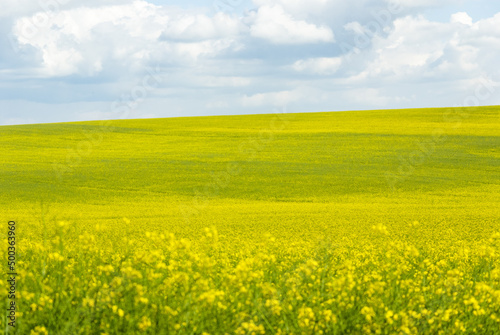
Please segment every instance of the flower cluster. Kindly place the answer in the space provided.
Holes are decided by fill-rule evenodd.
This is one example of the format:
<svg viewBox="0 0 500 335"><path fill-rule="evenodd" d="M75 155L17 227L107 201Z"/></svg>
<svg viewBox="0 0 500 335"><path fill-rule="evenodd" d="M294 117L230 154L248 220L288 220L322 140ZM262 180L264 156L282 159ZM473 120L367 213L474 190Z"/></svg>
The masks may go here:
<svg viewBox="0 0 500 335"><path fill-rule="evenodd" d="M500 328L500 234L480 239L463 240L426 238L417 232L424 225L410 224L397 240L392 238L393 230L383 225L375 225L374 230L356 239L344 237L331 241L291 240L264 236L260 243L235 245L229 242L213 228L207 229L200 240L177 238L171 234L150 232L143 241L129 236L120 239L121 248L106 248L96 242L98 237L89 233L77 235L65 230L65 225L55 225L54 233L47 241L33 239L26 244L19 268L19 295L18 332L25 334L137 334L342 334L460 334L465 333L496 334Z"/></svg>

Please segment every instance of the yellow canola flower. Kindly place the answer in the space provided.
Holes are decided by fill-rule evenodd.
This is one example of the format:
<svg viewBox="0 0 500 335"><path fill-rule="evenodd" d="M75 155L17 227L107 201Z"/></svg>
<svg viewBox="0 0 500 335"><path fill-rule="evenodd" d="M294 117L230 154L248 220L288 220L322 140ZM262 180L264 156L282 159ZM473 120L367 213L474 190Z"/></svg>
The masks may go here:
<svg viewBox="0 0 500 335"><path fill-rule="evenodd" d="M36 326L32 331L31 329L30 335L48 335L48 333L47 329L43 326Z"/></svg>
<svg viewBox="0 0 500 335"><path fill-rule="evenodd" d="M151 321L147 316L143 316L141 319L140 323L138 325L139 330L144 331L146 331L152 325Z"/></svg>

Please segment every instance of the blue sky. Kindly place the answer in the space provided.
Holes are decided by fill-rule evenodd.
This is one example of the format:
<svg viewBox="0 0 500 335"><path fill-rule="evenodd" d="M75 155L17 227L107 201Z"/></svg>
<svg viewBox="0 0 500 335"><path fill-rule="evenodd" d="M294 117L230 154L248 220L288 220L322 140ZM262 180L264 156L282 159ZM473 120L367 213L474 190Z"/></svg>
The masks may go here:
<svg viewBox="0 0 500 335"><path fill-rule="evenodd" d="M104 119L236 114L271 113L276 109L297 112L337 111L341 110L484 105L500 105L500 2L481 0L220 0L207 1L119 0L3 0L0 15L0 125Z"/></svg>

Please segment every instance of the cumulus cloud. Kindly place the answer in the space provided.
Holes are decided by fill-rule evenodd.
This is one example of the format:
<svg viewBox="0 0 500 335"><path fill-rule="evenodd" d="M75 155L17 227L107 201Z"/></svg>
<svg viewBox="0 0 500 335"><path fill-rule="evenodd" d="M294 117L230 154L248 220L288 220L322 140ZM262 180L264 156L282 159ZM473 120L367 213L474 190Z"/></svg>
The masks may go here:
<svg viewBox="0 0 500 335"><path fill-rule="evenodd" d="M451 17L451 22L454 23L459 23L464 24L468 26L472 26L473 22L472 18L465 12L460 12L453 14Z"/></svg>
<svg viewBox="0 0 500 335"><path fill-rule="evenodd" d="M386 2L406 7L437 7L457 2L457 0L386 0Z"/></svg>
<svg viewBox="0 0 500 335"><path fill-rule="evenodd" d="M459 13L452 16L449 23L441 23L430 21L421 16L408 16L395 21L394 27L387 36L376 36L373 40L372 48L359 57L366 57L365 65L354 78L360 81L371 79L414 80L430 79L447 80L454 78L464 78L486 74L493 75L498 75L499 71L492 66L491 57L500 57L500 49L492 47L492 41L500 41L500 29L492 29L494 25L500 24L500 15L473 24L466 13ZM477 39L483 37L482 41Z"/></svg>
<svg viewBox="0 0 500 335"><path fill-rule="evenodd" d="M174 62L192 61L204 56L212 56L234 45L235 36L243 25L237 20L222 13L210 17L199 14L191 16L152 5L144 1L135 1L131 4L96 7L82 7L46 14L45 24L34 24L41 13L18 19L15 23L13 31L19 43L33 47L40 53L42 59L38 72L39 76L66 76L70 75L91 76L98 74L105 68L120 71L134 71L151 62L168 61ZM117 69L116 64L122 65Z"/></svg>
<svg viewBox="0 0 500 335"><path fill-rule="evenodd" d="M333 5L339 9L342 5L342 0L291 0L293 1L285 0L254 0L253 2L258 8L275 7L279 7L281 8L294 17L302 19L307 17L311 18L315 16L317 17L323 13L331 6Z"/></svg>
<svg viewBox="0 0 500 335"><path fill-rule="evenodd" d="M374 38L369 63L360 75L360 79L365 79L368 77L391 77L396 76L401 77L410 75L421 72L423 67L432 63L439 59L443 54L445 45L448 42L449 34L453 31L449 25L438 23L428 21L422 17L408 17L396 20L393 31L385 38L379 36ZM428 37L432 34L432 38Z"/></svg>
<svg viewBox="0 0 500 335"><path fill-rule="evenodd" d="M167 40L171 39L178 40L196 41L209 39L220 38L221 36L230 37L237 37L242 31L246 29L246 26L242 24L240 20L222 13L217 13L212 18L202 14L192 15L185 14L180 16L176 19L166 23L166 26L162 33L162 38Z"/></svg>
<svg viewBox="0 0 500 335"><path fill-rule="evenodd" d="M253 23L250 29L252 36L264 39L272 43L279 44L302 44L326 42L334 42L334 34L330 28L326 26L320 26L301 20L294 19L289 13L285 12L281 6L277 5L269 6L265 5L260 7L255 15Z"/></svg>
<svg viewBox="0 0 500 335"><path fill-rule="evenodd" d="M2 0L2 11L0 11L0 17L26 16L35 13L42 13L49 14L60 11L82 6L81 1L77 0ZM95 7L97 6L123 4L131 3L134 0L85 0L85 7Z"/></svg>

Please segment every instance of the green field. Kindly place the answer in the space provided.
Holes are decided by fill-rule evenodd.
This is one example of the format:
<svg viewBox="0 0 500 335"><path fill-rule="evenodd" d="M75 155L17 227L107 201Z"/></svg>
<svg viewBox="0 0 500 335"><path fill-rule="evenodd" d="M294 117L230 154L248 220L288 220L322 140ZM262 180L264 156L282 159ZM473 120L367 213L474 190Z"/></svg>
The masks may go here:
<svg viewBox="0 0 500 335"><path fill-rule="evenodd" d="M235 334L321 333L442 334L461 333L500 334L500 113L500 106L460 109L425 109L202 117L46 124L0 127L0 188L1 222L17 221L18 279L17 333L22 334L118 334L122 333ZM2 317L0 331L6 333L6 317Z"/></svg>

